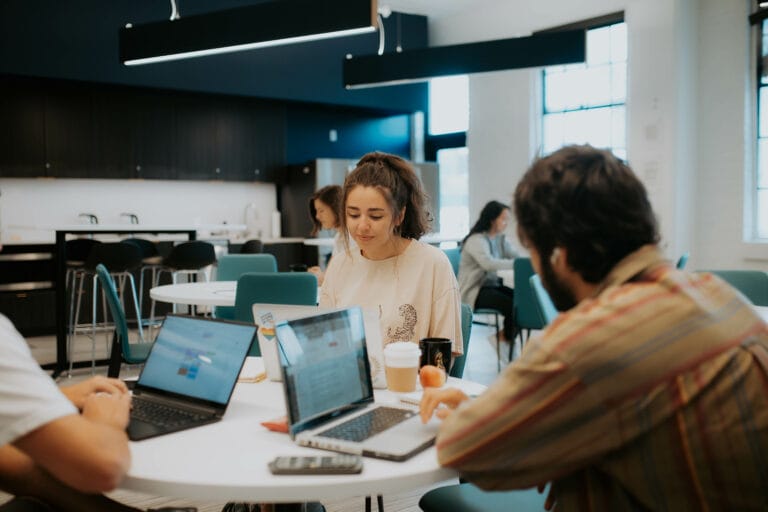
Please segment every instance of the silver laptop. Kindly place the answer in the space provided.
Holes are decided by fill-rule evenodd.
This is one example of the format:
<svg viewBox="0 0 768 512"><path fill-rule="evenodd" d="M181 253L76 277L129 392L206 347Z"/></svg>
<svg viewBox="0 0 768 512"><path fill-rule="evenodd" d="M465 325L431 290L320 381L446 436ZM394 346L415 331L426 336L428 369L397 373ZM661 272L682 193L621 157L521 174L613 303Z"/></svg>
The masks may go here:
<svg viewBox="0 0 768 512"><path fill-rule="evenodd" d="M233 390L249 349L255 338L257 329L255 325L196 317L168 315L164 321L133 390L131 418L127 429L130 440L140 440L219 421L225 413Z"/></svg>
<svg viewBox="0 0 768 512"><path fill-rule="evenodd" d="M290 435L299 445L398 461L405 460L433 444L437 431L437 423L421 424L417 408L394 405L375 404L368 357L366 347L363 314L360 308L355 307L309 317L279 322L276 327L283 378Z"/></svg>

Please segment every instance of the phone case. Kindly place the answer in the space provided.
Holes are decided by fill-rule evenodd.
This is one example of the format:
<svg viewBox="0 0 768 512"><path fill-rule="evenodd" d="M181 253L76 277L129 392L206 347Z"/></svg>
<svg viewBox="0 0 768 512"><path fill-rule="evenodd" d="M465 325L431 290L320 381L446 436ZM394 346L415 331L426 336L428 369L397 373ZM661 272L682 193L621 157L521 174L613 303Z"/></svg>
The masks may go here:
<svg viewBox="0 0 768 512"><path fill-rule="evenodd" d="M362 472L362 457L358 455L339 454L330 456L283 456L277 457L269 463L269 469L274 474L300 475L301 474L354 474Z"/></svg>

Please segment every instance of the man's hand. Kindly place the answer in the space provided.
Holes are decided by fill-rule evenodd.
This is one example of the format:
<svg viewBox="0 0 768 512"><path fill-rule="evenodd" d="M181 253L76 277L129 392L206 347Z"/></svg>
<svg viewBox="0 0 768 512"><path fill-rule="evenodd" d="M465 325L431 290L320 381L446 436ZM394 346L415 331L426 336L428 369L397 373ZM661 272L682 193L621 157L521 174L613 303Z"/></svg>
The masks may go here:
<svg viewBox="0 0 768 512"><path fill-rule="evenodd" d="M425 388L422 397L420 404L420 415L423 423L427 423L431 418L434 412L439 419L444 419L460 404L470 398L460 390L455 388ZM437 409L442 404L448 407Z"/></svg>
<svg viewBox="0 0 768 512"><path fill-rule="evenodd" d="M128 389L124 382L118 379L108 378L101 376L96 376L77 384L60 388L62 392L81 412L88 397L96 393L101 393L118 396L128 394Z"/></svg>
<svg viewBox="0 0 768 512"><path fill-rule="evenodd" d="M98 423L110 425L120 430L124 430L127 426L129 422L131 397L129 393L115 394L111 394L104 392L100 392L89 395L86 399L82 411L82 415L86 418Z"/></svg>

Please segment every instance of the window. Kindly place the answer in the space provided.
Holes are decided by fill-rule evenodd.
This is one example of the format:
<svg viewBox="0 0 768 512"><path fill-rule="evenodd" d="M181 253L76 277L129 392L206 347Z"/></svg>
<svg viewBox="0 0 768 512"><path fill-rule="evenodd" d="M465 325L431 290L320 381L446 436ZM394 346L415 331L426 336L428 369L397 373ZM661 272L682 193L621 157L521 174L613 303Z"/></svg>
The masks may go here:
<svg viewBox="0 0 768 512"><path fill-rule="evenodd" d="M758 43L759 47L757 67L758 73L758 89L757 166L754 180L755 186L753 190L754 196L747 204L753 204L753 223L754 228L751 238L768 239L768 65L768 19L764 19L759 24L759 34Z"/></svg>
<svg viewBox="0 0 768 512"><path fill-rule="evenodd" d="M587 30L586 63L547 67L543 72L542 154L547 154L567 144L590 144L596 147L608 149L621 158L626 159L626 107L627 41L626 23L620 21Z"/></svg>
<svg viewBox="0 0 768 512"><path fill-rule="evenodd" d="M461 238L469 232L469 195L468 150L466 146L466 133L469 123L469 81L467 75L433 78L429 83L429 99L428 136L425 142L425 156L427 160L438 161L440 176L440 231L443 236Z"/></svg>

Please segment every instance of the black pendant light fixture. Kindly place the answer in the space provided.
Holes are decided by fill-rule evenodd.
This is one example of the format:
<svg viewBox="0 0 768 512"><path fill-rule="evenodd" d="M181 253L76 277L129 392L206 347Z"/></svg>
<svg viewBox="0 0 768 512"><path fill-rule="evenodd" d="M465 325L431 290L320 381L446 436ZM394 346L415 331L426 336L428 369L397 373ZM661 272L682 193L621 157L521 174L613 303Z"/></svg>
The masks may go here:
<svg viewBox="0 0 768 512"><path fill-rule="evenodd" d="M586 54L586 32L582 30L570 30L537 34L532 36L409 50L381 55L347 56L343 69L343 84L348 89L383 86L423 81L435 77L583 62Z"/></svg>
<svg viewBox="0 0 768 512"><path fill-rule="evenodd" d="M127 65L136 65L253 49L257 48L375 31L377 23L377 0L273 0L253 5L191 16L184 16L165 21L136 25L127 24L119 33L120 61Z"/></svg>

